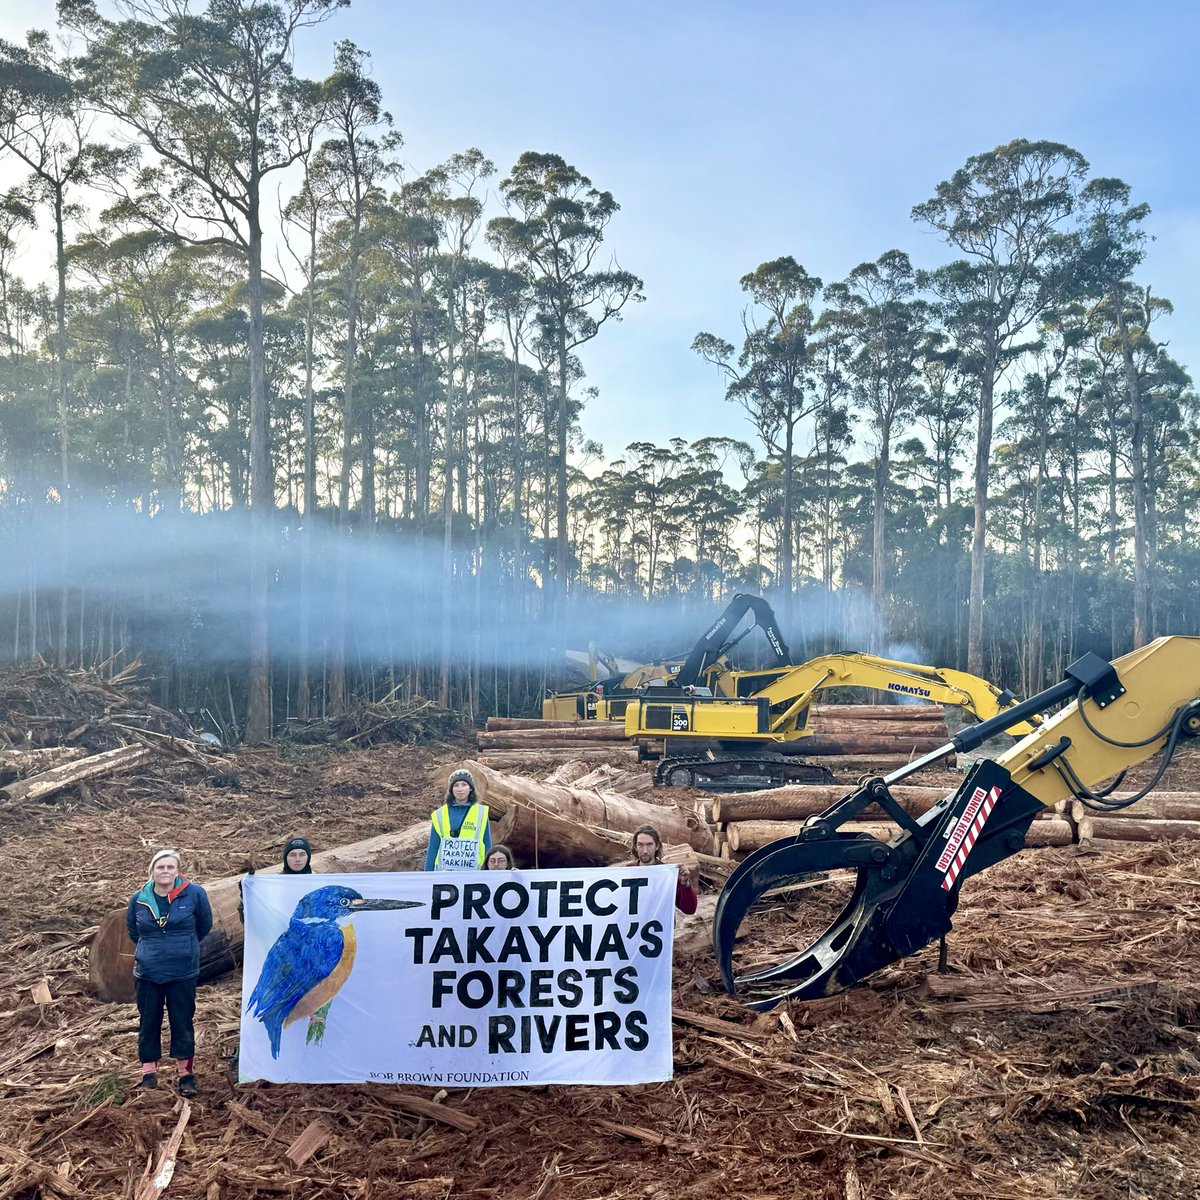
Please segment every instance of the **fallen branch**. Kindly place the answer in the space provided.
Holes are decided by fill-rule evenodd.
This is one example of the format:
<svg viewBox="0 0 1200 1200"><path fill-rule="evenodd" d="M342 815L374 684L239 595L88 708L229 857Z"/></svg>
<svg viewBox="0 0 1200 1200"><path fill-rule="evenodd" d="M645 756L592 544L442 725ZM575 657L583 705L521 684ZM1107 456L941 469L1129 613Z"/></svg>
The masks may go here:
<svg viewBox="0 0 1200 1200"><path fill-rule="evenodd" d="M151 1177L148 1169L143 1176L136 1194L136 1200L157 1200L170 1184L176 1164L176 1159L182 1140L184 1131L190 1119L192 1109L190 1103L184 1099L176 1127L160 1154L157 1165Z"/></svg>

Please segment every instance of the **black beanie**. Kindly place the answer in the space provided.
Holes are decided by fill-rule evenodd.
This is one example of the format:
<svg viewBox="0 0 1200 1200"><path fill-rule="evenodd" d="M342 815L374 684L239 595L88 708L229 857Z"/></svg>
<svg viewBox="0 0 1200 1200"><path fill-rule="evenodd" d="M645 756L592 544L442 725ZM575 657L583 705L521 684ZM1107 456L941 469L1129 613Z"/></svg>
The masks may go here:
<svg viewBox="0 0 1200 1200"><path fill-rule="evenodd" d="M283 874L313 874L311 863L311 847L307 840L301 837L293 837L286 842L283 851ZM309 856L303 868L298 871L292 869L287 862L287 857L290 852L297 849L303 850Z"/></svg>

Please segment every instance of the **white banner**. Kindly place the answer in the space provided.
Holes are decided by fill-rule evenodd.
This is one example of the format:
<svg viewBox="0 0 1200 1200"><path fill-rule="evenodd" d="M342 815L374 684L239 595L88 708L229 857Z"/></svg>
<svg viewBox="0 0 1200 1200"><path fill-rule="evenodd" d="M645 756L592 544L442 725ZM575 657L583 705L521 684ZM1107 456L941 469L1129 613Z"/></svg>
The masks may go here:
<svg viewBox="0 0 1200 1200"><path fill-rule="evenodd" d="M377 1081L434 1086L625 1084L669 1080L672 1076L671 973L676 867L326 875L250 875L244 880L245 940L239 1079L325 1083Z"/></svg>

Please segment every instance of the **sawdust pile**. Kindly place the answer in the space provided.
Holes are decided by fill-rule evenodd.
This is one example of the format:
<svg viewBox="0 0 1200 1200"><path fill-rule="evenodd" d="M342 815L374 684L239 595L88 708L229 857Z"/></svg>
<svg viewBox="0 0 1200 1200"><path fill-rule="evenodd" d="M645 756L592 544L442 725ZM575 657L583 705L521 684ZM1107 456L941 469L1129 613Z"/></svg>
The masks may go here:
<svg viewBox="0 0 1200 1200"><path fill-rule="evenodd" d="M191 874L203 881L277 859L286 837L303 832L318 850L402 827L426 814L437 797L434 774L461 754L457 748L388 743L354 753L245 751L221 760L242 790L213 786L201 763L163 758L26 812L7 813L0 829L0 1199L136 1197L172 1133L178 1131L177 1165L165 1197L246 1200L252 1197L477 1198L699 1197L978 1200L1182 1200L1200 1195L1200 846L1190 842L1094 854L1067 847L1021 854L967 884L950 944L951 975L934 974L936 947L890 968L850 994L757 1016L721 995L704 924L685 922L676 946L674 1082L638 1088L433 1089L235 1085L240 981L232 976L200 989L198 1021L200 1097L185 1112L171 1089L138 1092L134 1008L100 1003L85 991L87 942L98 915L123 904L142 878L149 846L179 840ZM789 945L796 918L786 904L763 915L753 934L756 952Z"/></svg>

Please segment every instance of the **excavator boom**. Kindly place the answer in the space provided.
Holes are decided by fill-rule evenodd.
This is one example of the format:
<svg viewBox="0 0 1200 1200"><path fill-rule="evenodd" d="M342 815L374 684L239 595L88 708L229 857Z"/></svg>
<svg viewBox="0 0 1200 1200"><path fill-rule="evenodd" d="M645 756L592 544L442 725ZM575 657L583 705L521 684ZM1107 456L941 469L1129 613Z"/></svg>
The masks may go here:
<svg viewBox="0 0 1200 1200"><path fill-rule="evenodd" d="M1023 849L1026 831L1039 810L1072 796L1094 806L1115 806L1096 786L1162 750L1161 774L1181 740L1200 734L1200 638L1169 636L1110 663L1090 653L1067 669L1065 680L994 718L964 729L940 750L884 778L872 778L805 824L797 837L780 840L751 854L731 876L718 901L713 927L714 949L728 991L750 990L752 1007L768 1009L785 997L807 999L828 995L857 984L874 971L946 936L964 879ZM836 878L852 881L847 898L826 930L784 963L736 976L732 964L734 940L746 914L765 892L795 882ZM1024 718L1059 704L1066 705L998 759L978 763L959 789L919 819L910 816L891 798L890 786L950 751L973 749L1016 717ZM876 803L903 829L889 844L840 828Z"/></svg>

